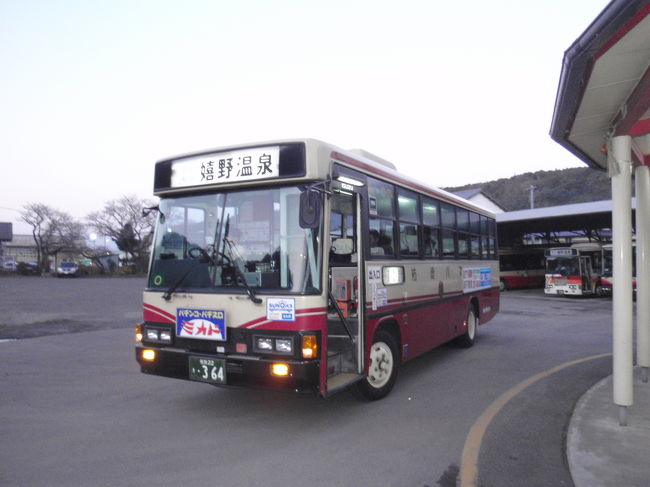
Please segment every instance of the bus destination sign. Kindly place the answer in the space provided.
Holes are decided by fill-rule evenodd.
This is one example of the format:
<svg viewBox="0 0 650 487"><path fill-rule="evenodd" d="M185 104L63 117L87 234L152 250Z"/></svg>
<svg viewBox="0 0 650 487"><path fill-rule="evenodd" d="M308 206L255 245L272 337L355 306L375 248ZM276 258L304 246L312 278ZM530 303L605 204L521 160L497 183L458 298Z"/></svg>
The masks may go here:
<svg viewBox="0 0 650 487"><path fill-rule="evenodd" d="M553 257L565 257L575 255L577 255L577 251L575 249L569 248L554 248L547 251L547 255Z"/></svg>
<svg viewBox="0 0 650 487"><path fill-rule="evenodd" d="M280 150L279 146L267 146L269 147L250 148L184 158L173 162L171 168L171 188L196 186L235 182L240 182L279 177L279 156Z"/></svg>

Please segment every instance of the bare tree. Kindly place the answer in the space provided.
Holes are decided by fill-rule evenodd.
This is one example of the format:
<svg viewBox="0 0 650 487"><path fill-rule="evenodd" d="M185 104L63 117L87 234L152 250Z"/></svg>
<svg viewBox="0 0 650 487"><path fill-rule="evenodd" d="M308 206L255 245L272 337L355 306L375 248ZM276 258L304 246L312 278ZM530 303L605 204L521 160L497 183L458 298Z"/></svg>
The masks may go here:
<svg viewBox="0 0 650 487"><path fill-rule="evenodd" d="M49 268L49 257L58 255L62 250L75 251L80 248L84 232L84 225L76 220L68 214L41 203L29 203L24 206L21 215L22 220L32 227L32 235L36 245L38 266L41 272L46 272Z"/></svg>
<svg viewBox="0 0 650 487"><path fill-rule="evenodd" d="M115 242L119 249L126 253L134 261L137 272L145 272L148 262L149 251L153 236L153 229L155 216L153 214L143 215L143 209L155 205L152 202L130 195L106 203L103 210L91 213L87 217L88 224L100 234L108 237Z"/></svg>

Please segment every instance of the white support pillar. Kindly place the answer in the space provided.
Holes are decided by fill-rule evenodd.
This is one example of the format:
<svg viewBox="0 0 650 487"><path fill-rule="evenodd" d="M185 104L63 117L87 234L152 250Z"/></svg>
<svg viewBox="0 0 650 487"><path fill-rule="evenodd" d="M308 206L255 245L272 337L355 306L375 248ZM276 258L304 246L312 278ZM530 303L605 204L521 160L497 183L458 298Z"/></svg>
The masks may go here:
<svg viewBox="0 0 650 487"><path fill-rule="evenodd" d="M648 382L648 370L650 366L650 166L640 166L635 169L636 205L636 269L637 297L636 301L637 311L637 363L641 368L643 382Z"/></svg>
<svg viewBox="0 0 650 487"><path fill-rule="evenodd" d="M619 406L619 424L624 427L627 423L627 407L633 405L633 368L632 259L631 191L632 183L631 136L617 136L612 139L608 157L609 170L612 181L612 190L613 210L612 215L613 247L613 393L614 403Z"/></svg>

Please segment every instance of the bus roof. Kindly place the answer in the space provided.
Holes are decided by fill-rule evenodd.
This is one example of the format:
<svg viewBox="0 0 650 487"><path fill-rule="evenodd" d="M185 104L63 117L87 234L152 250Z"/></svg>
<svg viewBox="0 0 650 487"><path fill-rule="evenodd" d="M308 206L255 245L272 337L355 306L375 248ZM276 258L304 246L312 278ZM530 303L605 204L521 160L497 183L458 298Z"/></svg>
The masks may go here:
<svg viewBox="0 0 650 487"><path fill-rule="evenodd" d="M284 139L232 145L206 150L183 154L161 160L156 163L156 180L154 184L154 194L159 195L191 190L196 188L173 188L160 185L158 179L159 168L163 166L169 167L175 162L223 152L235 151L250 148L258 148L296 144L304 144L306 160L323 159L329 158L343 165L405 188L434 197L465 208L492 218L496 218L493 213L458 196L433 186L428 185L419 180L397 171L396 166L390 162L362 149L353 149L347 150L319 140L310 138L298 138L294 139ZM308 162L305 175L301 177L288 177L284 180L288 182L309 179L324 179L329 177L329 166L316 167ZM272 181L266 180L257 180L247 184L264 184Z"/></svg>

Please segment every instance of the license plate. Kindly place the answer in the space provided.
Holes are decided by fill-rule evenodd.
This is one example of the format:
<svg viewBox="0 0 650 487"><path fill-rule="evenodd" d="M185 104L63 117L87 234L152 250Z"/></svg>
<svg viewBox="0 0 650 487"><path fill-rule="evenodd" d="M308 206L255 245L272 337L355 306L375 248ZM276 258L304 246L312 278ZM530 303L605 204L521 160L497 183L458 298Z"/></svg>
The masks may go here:
<svg viewBox="0 0 650 487"><path fill-rule="evenodd" d="M226 367L225 360L223 359L200 357L189 357L189 378L192 380L218 384L226 384Z"/></svg>

